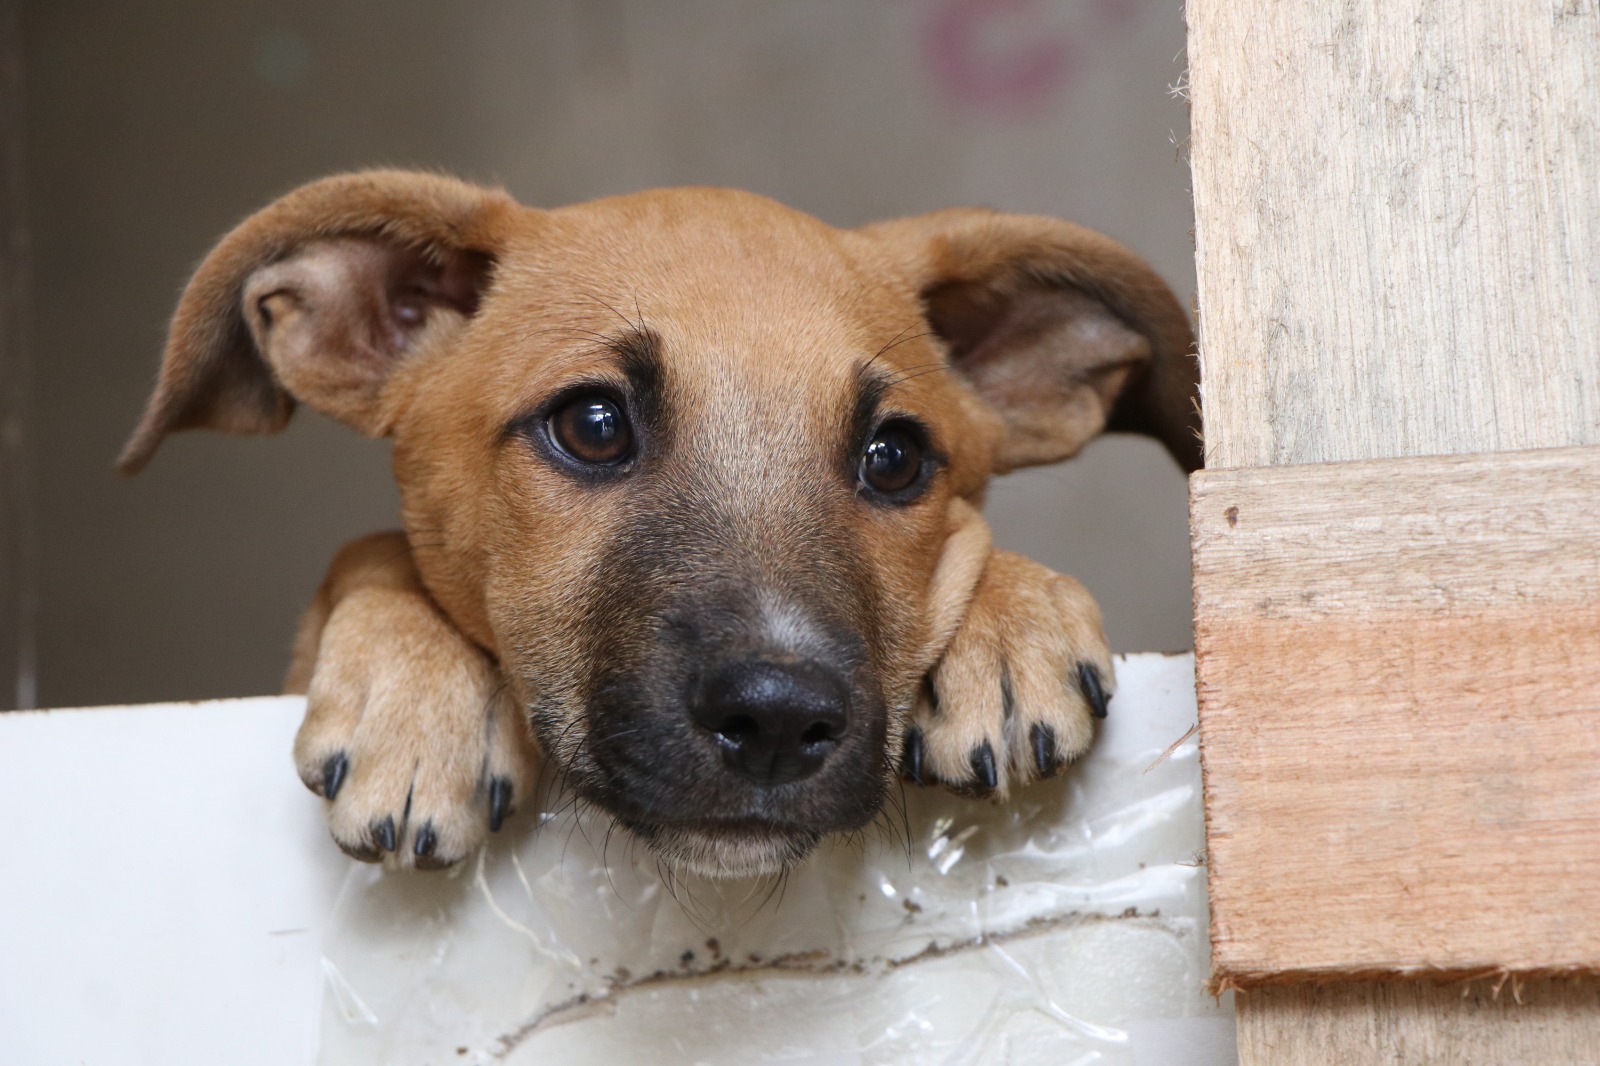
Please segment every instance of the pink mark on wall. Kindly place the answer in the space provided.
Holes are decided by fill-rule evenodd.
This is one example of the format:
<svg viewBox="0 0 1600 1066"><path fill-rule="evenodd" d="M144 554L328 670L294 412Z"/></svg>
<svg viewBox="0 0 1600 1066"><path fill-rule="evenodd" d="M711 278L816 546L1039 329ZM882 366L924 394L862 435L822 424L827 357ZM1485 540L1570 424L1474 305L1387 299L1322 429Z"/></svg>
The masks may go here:
<svg viewBox="0 0 1600 1066"><path fill-rule="evenodd" d="M1087 0L1074 4L1052 4L1045 0L928 0L923 36L925 56L939 88L958 107L970 111L1015 118L1031 117L1058 98L1080 69L1095 38L1131 23L1137 11L1137 0ZM1063 18L1064 11L1076 17Z"/></svg>

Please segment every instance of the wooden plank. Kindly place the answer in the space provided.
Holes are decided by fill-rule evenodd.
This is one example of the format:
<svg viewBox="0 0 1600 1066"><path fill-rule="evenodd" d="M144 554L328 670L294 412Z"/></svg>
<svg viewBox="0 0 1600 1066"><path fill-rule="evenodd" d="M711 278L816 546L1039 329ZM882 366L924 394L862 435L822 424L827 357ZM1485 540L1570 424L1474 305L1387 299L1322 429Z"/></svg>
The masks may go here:
<svg viewBox="0 0 1600 1066"><path fill-rule="evenodd" d="M1600 970L1600 768L1595 739L1600 716L1600 447L1502 454L1204 472L1192 481L1198 688L1206 780L1214 971L1223 985L1339 976Z"/></svg>
<svg viewBox="0 0 1600 1066"><path fill-rule="evenodd" d="M1333 6L1307 0L1188 0L1191 131L1202 371L1208 462L1213 468L1594 444L1600 441L1596 303L1600 300L1600 6L1589 0L1500 0L1464 5L1425 0L1361 0ZM1403 1062L1599 1062L1593 1001L1529 1030L1518 1053L1480 1059L1472 1047L1507 1016L1472 999L1405 998L1390 987L1368 984L1327 991L1286 987L1240 999L1242 1063L1403 1061L1382 1051L1385 1026L1413 1035L1409 1046L1429 1049ZM1274 877L1272 866L1232 870L1212 882ZM1322 763L1343 758L1334 744L1351 742L1349 729L1325 736ZM1365 650L1333 674L1340 679L1364 671ZM1213 634L1196 634L1200 656L1225 648ZM1454 752L1452 738L1415 735L1413 741ZM1391 629L1375 629L1365 648L1387 649ZM1521 723L1507 723L1514 752ZM1346 500L1352 520L1363 501Z"/></svg>
<svg viewBox="0 0 1600 1066"><path fill-rule="evenodd" d="M1600 984L1567 980L1477 982L1470 986L1391 982L1375 985L1295 986L1266 987L1237 996L1240 1061L1278 1066L1390 1066L1397 1063L1437 1066L1544 1066L1600 1063Z"/></svg>
<svg viewBox="0 0 1600 1066"><path fill-rule="evenodd" d="M1225 467L1600 444L1600 71L1600 5L1591 0L1497 0L1467 4L1420 0L1360 0L1336 5L1308 0L1188 0L1191 125L1202 371L1208 465Z"/></svg>

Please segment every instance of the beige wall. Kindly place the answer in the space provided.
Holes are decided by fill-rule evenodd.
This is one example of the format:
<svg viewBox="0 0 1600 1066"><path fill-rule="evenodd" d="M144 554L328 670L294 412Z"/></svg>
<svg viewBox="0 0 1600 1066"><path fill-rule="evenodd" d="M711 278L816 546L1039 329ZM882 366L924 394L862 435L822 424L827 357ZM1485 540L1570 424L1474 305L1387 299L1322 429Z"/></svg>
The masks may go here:
<svg viewBox="0 0 1600 1066"><path fill-rule="evenodd" d="M274 691L295 617L339 542L396 522L385 448L305 413L277 439L179 435L137 480L118 480L109 468L151 382L166 316L187 269L235 219L296 183L344 168L381 163L433 167L503 183L528 203L552 204L664 183L728 183L769 194L842 225L964 202L1061 215L1110 232L1151 258L1187 302L1193 289L1187 170L1177 155L1187 115L1167 89L1182 73L1183 28L1179 0L814 0L790 3L641 0L470 3L147 0L129 4L42 0L27 7L29 205L34 239L33 428L39 545L39 698L46 706ZM1073 463L997 483L990 509L1000 541L1081 578L1104 604L1113 645L1124 651L1187 647L1189 602L1183 477L1150 441L1106 439Z"/></svg>

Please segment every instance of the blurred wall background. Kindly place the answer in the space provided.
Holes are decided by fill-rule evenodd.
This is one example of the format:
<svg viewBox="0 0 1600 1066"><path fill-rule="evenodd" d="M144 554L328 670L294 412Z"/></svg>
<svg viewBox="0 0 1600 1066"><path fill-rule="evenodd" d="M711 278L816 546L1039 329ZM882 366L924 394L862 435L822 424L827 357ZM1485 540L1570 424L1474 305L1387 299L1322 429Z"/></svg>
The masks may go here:
<svg viewBox="0 0 1600 1066"><path fill-rule="evenodd" d="M140 0L136 3L42 0L24 6L26 174L33 257L31 452L36 544L38 702L58 706L276 692L295 620L340 542L398 522L385 449L305 410L275 439L183 434L169 440L145 474L123 481L110 467L152 383L166 318L189 269L233 222L296 184L340 169L383 164L443 169L503 185L527 203L547 206L655 185L704 182L753 188L843 226L965 202L1067 217L1113 234L1150 259L1188 304L1194 292L1184 104L1168 91L1184 71L1181 0L808 0L786 4L715 0L484 0L448 4L398 0ZM1117 650L1174 650L1190 645L1184 478L1152 441L1107 437L1074 462L997 482L988 508L1000 542L1081 579L1100 600Z"/></svg>

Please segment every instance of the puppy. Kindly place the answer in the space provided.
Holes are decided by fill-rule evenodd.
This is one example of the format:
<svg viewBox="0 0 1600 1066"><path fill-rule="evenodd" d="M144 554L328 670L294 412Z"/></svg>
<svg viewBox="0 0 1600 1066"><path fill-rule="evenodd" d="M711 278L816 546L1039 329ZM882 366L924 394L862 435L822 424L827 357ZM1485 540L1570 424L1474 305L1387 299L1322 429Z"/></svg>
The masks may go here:
<svg viewBox="0 0 1600 1066"><path fill-rule="evenodd" d="M978 509L990 475L1069 458L1102 429L1151 432L1190 470L1200 465L1191 328L1173 294L1144 263L1112 240L1062 221L961 209L842 231L751 193L705 188L652 191L548 211L524 208L502 192L428 174L381 171L334 177L298 189L242 223L206 258L180 298L155 392L118 465L134 473L173 430L278 431L300 402L392 444L405 530L354 541L340 552L299 629L287 688L309 695L294 754L301 779L325 799L332 836L352 857L426 869L459 863L530 793L539 760L674 866L713 876L761 875L800 861L824 835L861 828L877 815L897 776L999 797L1084 753L1115 683L1098 609L1079 583L992 546Z"/></svg>

